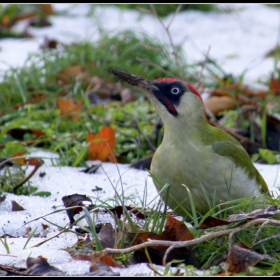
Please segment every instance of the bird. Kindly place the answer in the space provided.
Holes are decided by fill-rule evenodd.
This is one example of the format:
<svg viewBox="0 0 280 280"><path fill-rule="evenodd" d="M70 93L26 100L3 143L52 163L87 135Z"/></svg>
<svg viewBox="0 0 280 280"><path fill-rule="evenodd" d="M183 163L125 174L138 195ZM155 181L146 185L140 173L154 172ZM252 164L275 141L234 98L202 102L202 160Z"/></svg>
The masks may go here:
<svg viewBox="0 0 280 280"><path fill-rule="evenodd" d="M109 71L121 80L144 90L145 94L161 118L164 126L164 133L162 141L156 150L153 156L150 169L154 184L161 197L172 210L177 214L185 217L191 213L193 204L196 212L204 215L214 207L230 201L246 198L250 198L254 201L258 201L262 205L266 201L269 190L265 181L253 163L249 155L238 140L223 130L211 125L207 118L203 100L199 92L189 83L176 78L159 78L152 80L113 68Z"/></svg>

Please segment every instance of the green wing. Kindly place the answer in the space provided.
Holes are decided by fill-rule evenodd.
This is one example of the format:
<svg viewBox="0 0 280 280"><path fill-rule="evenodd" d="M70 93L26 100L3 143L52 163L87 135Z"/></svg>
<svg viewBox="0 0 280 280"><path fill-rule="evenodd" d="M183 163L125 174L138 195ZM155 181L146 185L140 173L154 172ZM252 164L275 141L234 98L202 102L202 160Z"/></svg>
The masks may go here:
<svg viewBox="0 0 280 280"><path fill-rule="evenodd" d="M235 141L231 139L227 139L229 140L221 141L217 141L212 143L212 147L214 152L222 156L224 156L231 159L237 166L239 166L245 170L245 171L251 179L256 177L256 181L262 186L262 190L266 192L268 188L266 183L252 162L250 157L246 151L242 146L237 140Z"/></svg>

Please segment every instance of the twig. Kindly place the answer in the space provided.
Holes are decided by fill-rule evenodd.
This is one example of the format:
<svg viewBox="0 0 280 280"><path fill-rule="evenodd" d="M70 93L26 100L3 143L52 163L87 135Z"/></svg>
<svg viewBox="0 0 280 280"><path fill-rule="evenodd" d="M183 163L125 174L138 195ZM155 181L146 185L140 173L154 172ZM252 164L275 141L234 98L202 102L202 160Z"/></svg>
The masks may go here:
<svg viewBox="0 0 280 280"><path fill-rule="evenodd" d="M163 260L162 259L163 266L166 266L167 257L170 252L174 249L174 246L170 246L166 251L164 255Z"/></svg>
<svg viewBox="0 0 280 280"><path fill-rule="evenodd" d="M198 91L199 89L202 84L202 73L208 60L209 55L211 47L210 45L208 49L208 50L205 56L205 59L202 64L201 71L200 71L197 83L197 85Z"/></svg>
<svg viewBox="0 0 280 280"><path fill-rule="evenodd" d="M164 276L161 274L155 269L149 264L151 263L147 263L148 268L149 268L155 273L160 276Z"/></svg>
<svg viewBox="0 0 280 280"><path fill-rule="evenodd" d="M278 239L280 236L280 234L276 234L278 235L274 235L263 239L253 244L255 245L251 246L251 248L256 246L267 241L274 239Z"/></svg>
<svg viewBox="0 0 280 280"><path fill-rule="evenodd" d="M175 12L174 14L173 12L173 15L169 23L166 28L166 29L170 30L169 29L175 17L181 9L182 8L182 4L179 4Z"/></svg>
<svg viewBox="0 0 280 280"><path fill-rule="evenodd" d="M15 186L13 187L13 191L15 191L20 187L32 177L35 173L39 167L43 165L44 161L40 159L36 159L38 160L38 164L35 165L33 170L32 171L25 179Z"/></svg>
<svg viewBox="0 0 280 280"><path fill-rule="evenodd" d="M138 130L139 134L141 134L152 150L153 151L157 150L156 149L156 148L150 140L150 139L145 136L140 127L138 121L134 120L135 126L136 124L136 129Z"/></svg>
<svg viewBox="0 0 280 280"><path fill-rule="evenodd" d="M171 20L167 26L165 26L165 25L157 13L155 9L153 4L150 4L150 7L153 13L157 18L163 27L166 32L169 39L170 43L172 47L172 54L174 55L176 64L178 69L180 78L183 79L183 74L181 65L179 59L177 49L174 43L169 29L171 24L176 16L180 10L182 6L182 4L178 5L178 6Z"/></svg>
<svg viewBox="0 0 280 280"><path fill-rule="evenodd" d="M63 233L67 232L68 230L67 228L63 230L57 234L39 243L31 247L31 248L38 247L47 242L57 237Z"/></svg>
<svg viewBox="0 0 280 280"><path fill-rule="evenodd" d="M151 61L147 59L143 59L138 57L135 59L140 62L144 63L151 66L164 73L170 77L176 78L176 76L171 73L168 71L167 71L161 67Z"/></svg>
<svg viewBox="0 0 280 280"><path fill-rule="evenodd" d="M104 249L104 252L114 254L124 254L136 251L137 250L147 247L156 246L164 246L168 247L172 246L172 249L176 248L189 247L193 246L205 241L216 238L226 235L230 235L233 236L233 234L246 229L254 225L266 222L269 220L268 219L262 218L260 219L253 220L242 225L238 227L220 231L218 232L209 232L198 238L186 241L168 241L154 240L148 239L148 241L128 248L120 249L116 249L108 248ZM280 221L278 220L273 219L268 221L271 225L272 224L280 226Z"/></svg>
<svg viewBox="0 0 280 280"><path fill-rule="evenodd" d="M11 257L17 258L17 256L8 254L0 254L0 256Z"/></svg>
<svg viewBox="0 0 280 280"><path fill-rule="evenodd" d="M252 244L252 247L255 246L256 241L258 238L261 232L265 225L266 226L268 223L269 225L269 220L265 222L261 225L256 234Z"/></svg>

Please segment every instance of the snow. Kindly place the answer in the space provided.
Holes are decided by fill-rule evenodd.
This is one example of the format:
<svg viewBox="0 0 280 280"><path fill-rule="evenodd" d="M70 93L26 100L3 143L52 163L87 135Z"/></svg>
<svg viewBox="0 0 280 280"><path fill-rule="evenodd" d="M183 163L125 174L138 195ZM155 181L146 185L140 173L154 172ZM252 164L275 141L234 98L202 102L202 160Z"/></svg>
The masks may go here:
<svg viewBox="0 0 280 280"><path fill-rule="evenodd" d="M26 267L26 260L29 256L34 257L42 256L48 258L48 262L69 275L81 275L89 272L90 262L74 260L64 249L73 246L77 241L77 237L72 233L64 233L38 247L33 246L59 233L58 228L54 225L67 226L68 220L65 210L45 217L52 225L45 220L39 219L25 225L29 221L63 208L62 196L78 193L89 196L95 205L106 200L114 207L121 204L115 195L116 191L122 194L122 189L131 204L142 205L144 201L151 202L150 206L158 201L157 193L150 177L146 171L135 170L124 164L102 163L95 174L88 174L81 172L82 168L77 168L55 165L58 155L33 149L30 156L42 158L45 162L30 180L29 185L38 187L38 191L51 191L51 196L44 198L33 196L18 196L7 193L5 201L0 204L0 217L1 223L0 236L6 233L19 238L6 238L11 252L9 256L0 242L0 263L20 267ZM231 13L206 13L195 11L182 12L176 16L170 28L175 44L184 41L184 49L189 62L204 61L204 55L210 47L210 57L218 62L224 70L235 75L241 75L244 69L249 69L245 76L245 82L255 82L260 78L268 75L274 70L274 60L270 58L263 58L265 53L275 47L278 38L279 16L279 10L268 7L261 4L230 4L235 10ZM129 28L146 31L151 35L168 42L165 34L158 21L152 15L144 15L140 19L136 11L121 11L113 7L99 7L95 9L95 17L86 17L85 13L89 10L88 4L75 4L72 10L73 4L53 4L55 10L60 11L67 9L72 13L71 17L60 15L51 17L53 26L40 29L32 28L31 33L37 36L31 39L9 39L1 40L0 63L0 71L4 71L12 67L24 66L28 53L37 51L45 36L70 43L76 40L89 40L94 41L99 38L98 28L94 24L97 19L106 30L123 30ZM280 180L279 165L271 165L255 164L269 186L271 192L276 196L279 192ZM112 269L122 276L145 275L153 275L151 271L146 264L138 264L126 269ZM22 237L27 226L36 229L38 233L42 232L41 223L49 225L47 237L40 237L32 238L26 246L27 238ZM12 212L11 200L20 204L26 210ZM97 216L97 222L113 222L110 215L102 215L101 219ZM164 19L165 24L170 23L171 15ZM92 191L97 185L101 190L97 192ZM44 177L39 176L40 172L47 173ZM31 171L33 167L29 167L27 173ZM90 165L98 162L89 162Z"/></svg>
<svg viewBox="0 0 280 280"><path fill-rule="evenodd" d="M222 6L233 9L232 13L221 13L217 12L205 13L197 11L182 12L177 15L170 26L170 31L175 44L183 42L183 48L189 63L203 61L210 47L209 56L214 60L228 73L239 76L246 70L245 81L253 83L260 78L266 78L274 69L275 60L271 58L264 58L265 53L271 50L278 43L279 27L279 10L260 4L226 4ZM144 15L140 17L138 11L121 11L114 7L96 7L93 15L89 17L84 16L89 10L89 4L53 4L56 11L71 10L71 16L52 16L53 26L44 28L31 28L30 32L36 36L30 39L6 39L1 41L0 64L1 71L5 70L12 66L18 67L24 65L28 53L37 51L40 45L46 37L69 43L81 40L88 40L93 42L99 38L98 26L107 31L124 30L129 28L139 32L144 32L164 42L169 43L167 36L158 20L153 15ZM164 19L165 26L170 22L172 14ZM22 30L25 22L21 22L17 26L18 30Z"/></svg>

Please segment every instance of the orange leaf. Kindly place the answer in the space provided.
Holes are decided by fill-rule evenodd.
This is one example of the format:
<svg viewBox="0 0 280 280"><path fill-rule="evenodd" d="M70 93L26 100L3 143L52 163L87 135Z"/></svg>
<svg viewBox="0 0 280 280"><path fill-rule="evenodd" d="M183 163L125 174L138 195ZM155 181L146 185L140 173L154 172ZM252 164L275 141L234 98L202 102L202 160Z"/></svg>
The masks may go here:
<svg viewBox="0 0 280 280"><path fill-rule="evenodd" d="M271 78L270 85L270 90L274 93L279 94L280 92L280 81L274 78Z"/></svg>
<svg viewBox="0 0 280 280"><path fill-rule="evenodd" d="M54 14L54 10L53 9L52 4L39 4L41 7L43 11L46 15L50 15Z"/></svg>
<svg viewBox="0 0 280 280"><path fill-rule="evenodd" d="M211 112L215 115L221 111L228 109L231 109L236 107L236 101L230 96L210 96L205 102L206 105Z"/></svg>
<svg viewBox="0 0 280 280"><path fill-rule="evenodd" d="M170 214L166 213L167 214L167 218L164 231L162 235L164 238L164 240L185 241L194 239L194 237L190 232L185 224L171 216Z"/></svg>
<svg viewBox="0 0 280 280"><path fill-rule="evenodd" d="M76 121L80 118L79 117L81 110L82 101L80 101L74 102L72 98L62 99L57 98L57 102L60 110L60 116L67 115L68 118L73 120Z"/></svg>
<svg viewBox="0 0 280 280"><path fill-rule="evenodd" d="M78 78L76 77L80 77L85 75L86 71L84 67L80 65L74 65L63 69L57 74L57 81L63 85L67 85L72 83L73 81L74 80Z"/></svg>
<svg viewBox="0 0 280 280"><path fill-rule="evenodd" d="M24 152L17 152L19 153L15 153L10 156L14 159L13 160L19 163L20 164L26 164L26 158L13 158L14 157L19 157L24 155L26 153Z"/></svg>
<svg viewBox="0 0 280 280"><path fill-rule="evenodd" d="M106 126L104 126L101 130L98 135L94 135L90 133L88 133L87 138L87 142L91 142L89 147L88 156L88 160L99 160L103 161L116 162L116 157L114 153L114 147L116 142L115 135L115 130L110 127Z"/></svg>

